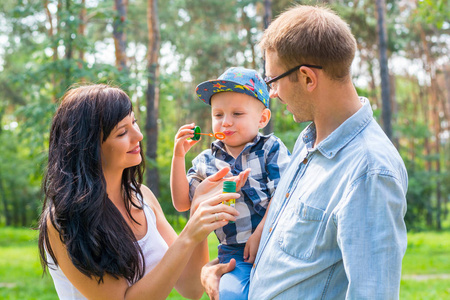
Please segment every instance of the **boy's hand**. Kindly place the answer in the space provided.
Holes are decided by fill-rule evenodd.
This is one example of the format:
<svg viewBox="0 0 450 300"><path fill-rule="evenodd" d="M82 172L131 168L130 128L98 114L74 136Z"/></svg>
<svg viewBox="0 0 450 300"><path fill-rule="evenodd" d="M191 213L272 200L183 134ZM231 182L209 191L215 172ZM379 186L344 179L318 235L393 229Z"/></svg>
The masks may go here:
<svg viewBox="0 0 450 300"><path fill-rule="evenodd" d="M232 177L234 182L235 180L237 185L236 187L236 191L240 191L241 189L245 184L250 174L251 170L252 169L248 168L247 169L243 171L237 176Z"/></svg>
<svg viewBox="0 0 450 300"><path fill-rule="evenodd" d="M194 137L194 132L193 128L195 127L195 123L190 123L192 124L187 124L180 127L180 128L175 136L174 151L174 156L177 157L183 157L183 158L193 145L197 143L199 141L192 140L188 140L188 138L190 138Z"/></svg>
<svg viewBox="0 0 450 300"><path fill-rule="evenodd" d="M262 232L262 230L258 230L258 227L257 229L250 237L246 243L246 245L244 249L244 261L250 263L254 263L259 246L260 241Z"/></svg>

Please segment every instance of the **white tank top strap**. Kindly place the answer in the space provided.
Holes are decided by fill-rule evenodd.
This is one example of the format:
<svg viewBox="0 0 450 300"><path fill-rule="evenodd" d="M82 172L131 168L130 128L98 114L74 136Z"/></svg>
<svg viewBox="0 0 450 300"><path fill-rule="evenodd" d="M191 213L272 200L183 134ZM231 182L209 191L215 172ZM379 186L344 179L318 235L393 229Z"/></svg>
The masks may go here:
<svg viewBox="0 0 450 300"><path fill-rule="evenodd" d="M147 223L147 232L143 238L138 241L139 245L141 248L145 261L145 274L152 270L163 257L168 248L167 244L157 229L156 220L156 216L152 208L144 201L140 200L143 204L143 208Z"/></svg>

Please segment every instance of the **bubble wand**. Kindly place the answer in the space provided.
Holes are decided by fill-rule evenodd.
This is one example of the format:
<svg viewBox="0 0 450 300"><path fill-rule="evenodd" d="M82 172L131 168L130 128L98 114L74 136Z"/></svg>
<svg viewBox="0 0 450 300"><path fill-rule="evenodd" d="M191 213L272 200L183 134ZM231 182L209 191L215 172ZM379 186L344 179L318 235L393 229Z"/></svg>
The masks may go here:
<svg viewBox="0 0 450 300"><path fill-rule="evenodd" d="M193 128L194 132L194 137L190 138L193 140L199 140L201 136L199 135L205 135L216 138L217 139L222 140L226 138L225 134L221 132L211 133L201 133L201 128L198 126L196 126Z"/></svg>

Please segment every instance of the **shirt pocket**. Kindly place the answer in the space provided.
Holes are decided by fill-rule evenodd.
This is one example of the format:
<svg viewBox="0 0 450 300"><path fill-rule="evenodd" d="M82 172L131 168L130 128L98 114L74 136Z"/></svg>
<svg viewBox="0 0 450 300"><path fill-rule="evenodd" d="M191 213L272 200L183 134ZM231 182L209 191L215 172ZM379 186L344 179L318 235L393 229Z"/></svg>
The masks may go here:
<svg viewBox="0 0 450 300"><path fill-rule="evenodd" d="M263 150L259 150L249 154L247 161L247 167L251 168L251 172L250 177L255 178L253 179L259 180L263 179L265 172L265 151Z"/></svg>
<svg viewBox="0 0 450 300"><path fill-rule="evenodd" d="M308 260L313 255L321 228L325 217L325 211L309 206L302 202L299 202L299 206L294 209L288 210L286 217L282 217L280 221L280 235L278 240L280 248L286 253L299 259Z"/></svg>

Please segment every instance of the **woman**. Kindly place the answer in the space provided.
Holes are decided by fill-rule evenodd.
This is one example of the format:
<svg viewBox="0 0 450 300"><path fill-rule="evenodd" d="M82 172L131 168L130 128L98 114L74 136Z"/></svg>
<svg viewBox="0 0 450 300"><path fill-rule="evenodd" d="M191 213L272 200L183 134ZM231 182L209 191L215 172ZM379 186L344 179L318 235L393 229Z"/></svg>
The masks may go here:
<svg viewBox="0 0 450 300"><path fill-rule="evenodd" d="M208 179L194 199L190 219L178 237L166 219L156 198L148 188L141 184L144 165L141 144L142 136L133 113L130 99L122 90L104 85L91 85L72 89L65 94L53 120L50 137L48 167L44 182L45 200L40 222L39 248L44 270L48 267L60 299L135 299L139 298L154 299L165 299L174 287L186 298L200 298L203 292L200 281L200 269L209 259L206 237L210 232L235 220L236 210L220 203L224 200L239 196L239 194L221 194L217 192L222 178L228 172L226 168ZM236 180L244 182L248 173L243 172Z"/></svg>

